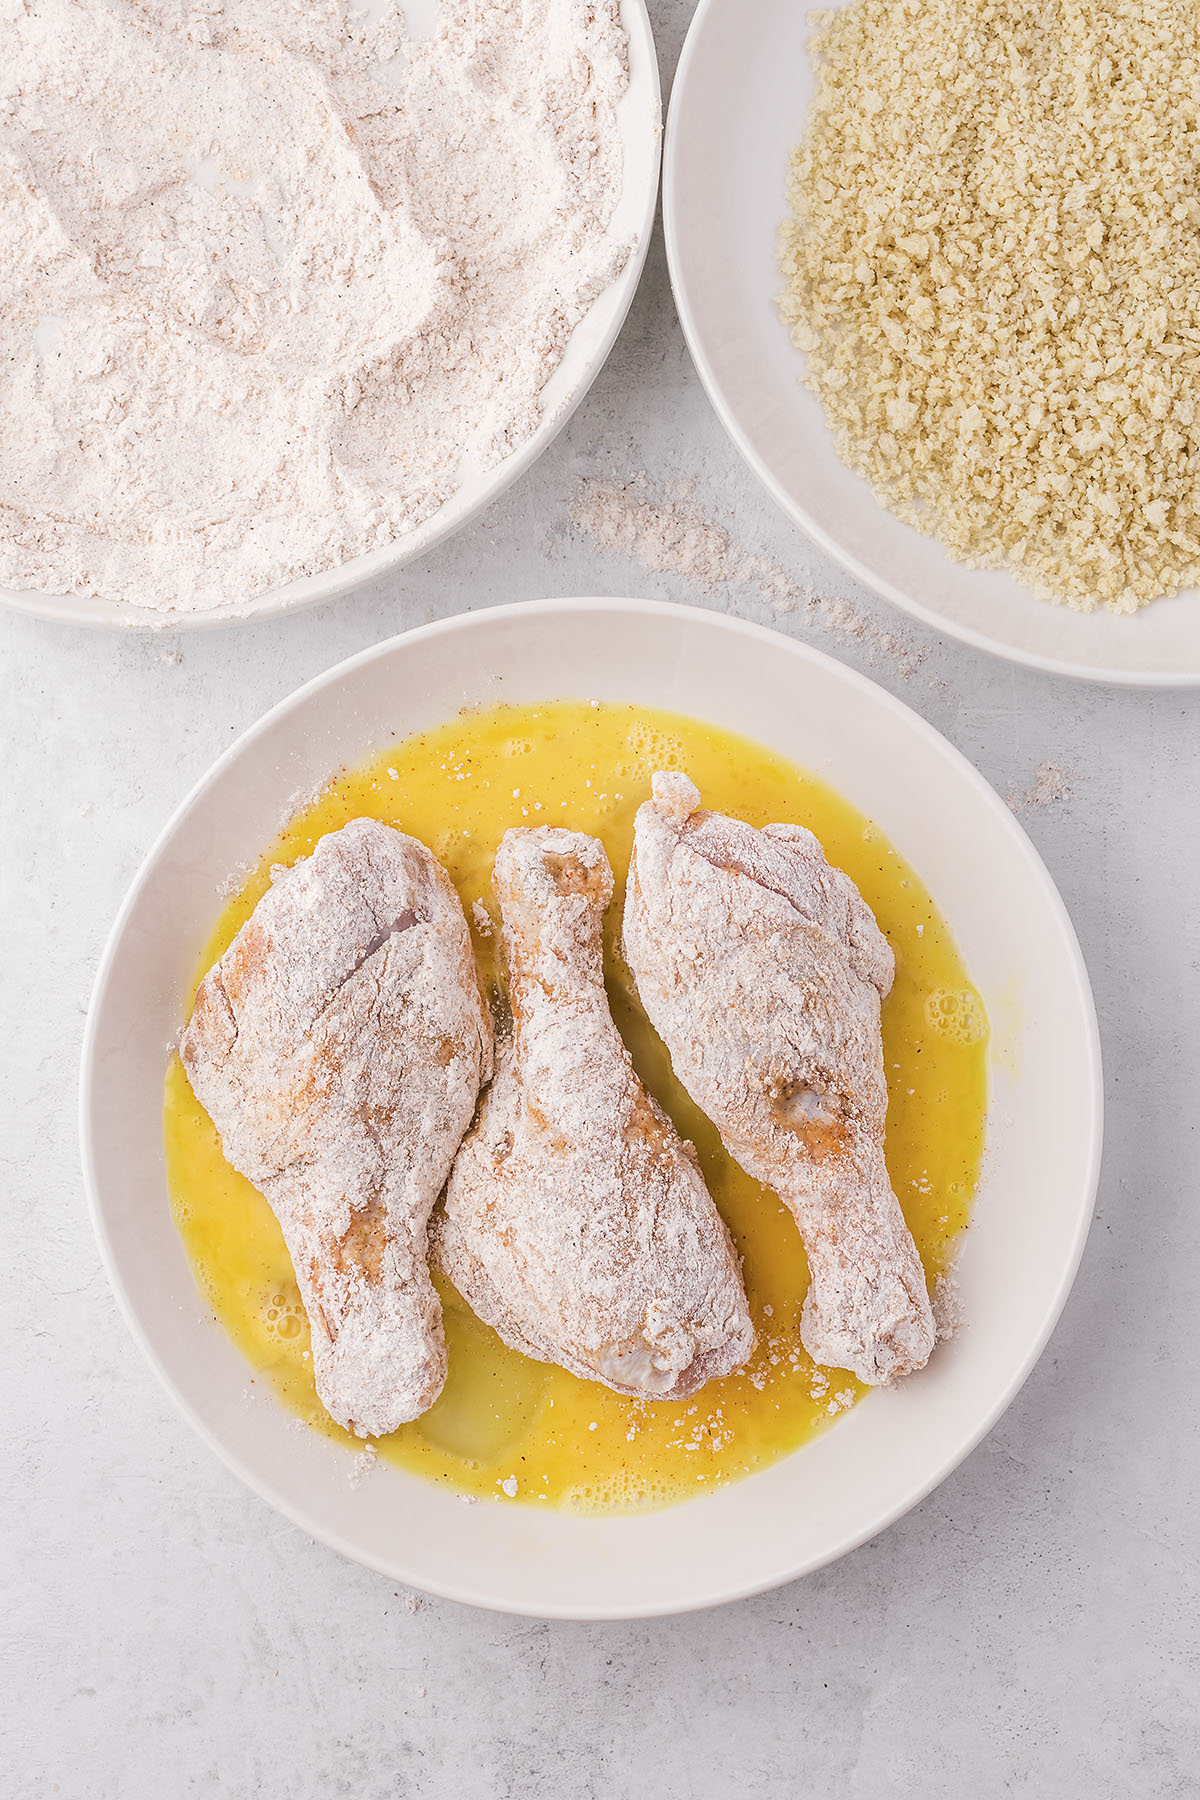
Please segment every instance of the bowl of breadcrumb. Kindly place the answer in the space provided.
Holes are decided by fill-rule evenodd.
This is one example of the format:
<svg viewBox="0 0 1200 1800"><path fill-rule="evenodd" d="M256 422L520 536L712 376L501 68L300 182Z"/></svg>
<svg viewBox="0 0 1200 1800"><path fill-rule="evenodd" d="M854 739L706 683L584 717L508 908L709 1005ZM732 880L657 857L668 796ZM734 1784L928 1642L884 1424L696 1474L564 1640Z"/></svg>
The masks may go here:
<svg viewBox="0 0 1200 1800"><path fill-rule="evenodd" d="M792 519L871 587L930 625L1016 661L1074 676L1142 685L1200 682L1200 415L1193 402L1200 370L1200 170L1195 149L1195 23L1182 3L1143 11L1055 0L1049 11L1026 0L850 0L814 15L778 0L748 12L731 0L702 0L680 63L666 139L664 211L672 281L688 341L711 399L739 449Z"/></svg>

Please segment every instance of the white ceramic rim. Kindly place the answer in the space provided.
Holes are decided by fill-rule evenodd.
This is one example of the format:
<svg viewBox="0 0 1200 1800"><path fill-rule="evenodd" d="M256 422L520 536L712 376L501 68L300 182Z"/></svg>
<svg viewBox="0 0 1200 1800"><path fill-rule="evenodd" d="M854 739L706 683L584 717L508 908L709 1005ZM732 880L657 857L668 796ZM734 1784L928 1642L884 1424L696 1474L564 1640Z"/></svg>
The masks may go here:
<svg viewBox="0 0 1200 1800"><path fill-rule="evenodd" d="M661 87L657 56L646 0L621 0L622 21L629 43L630 87L618 106L627 171L634 134L644 134L644 188L629 226L634 248L620 273L593 301L568 339L563 358L544 390L547 408L534 434L480 480L474 497L464 505L457 490L427 521L392 542L324 572L250 598L198 612L152 610L85 594L49 595L37 590L0 588L0 607L55 623L101 630L196 631L281 617L337 599L412 564L477 518L536 462L570 420L605 365L631 307L647 257L658 201L662 143ZM582 327L607 313L607 324L576 376L570 369L571 350ZM564 367L572 379L567 392L560 395Z"/></svg>
<svg viewBox="0 0 1200 1800"><path fill-rule="evenodd" d="M253 1492L309 1536L386 1577L454 1601L519 1616L597 1620L671 1616L722 1605L768 1591L822 1568L877 1536L923 1500L974 1450L1011 1404L1044 1351L1070 1293L1092 1221L1102 1153L1104 1096L1099 1030L1086 966L1067 909L1041 857L1013 815L965 756L911 708L839 661L765 627L661 601L598 596L525 602L458 615L384 640L323 672L277 703L228 747L177 806L149 849L120 907L103 952L92 991L82 1048L79 1113L83 1178L90 1214L103 1262L127 1326L168 1396L217 1458ZM974 789L981 804L1003 822L1026 861L1058 923L1086 1033L1090 1147L1079 1190L1078 1216L1068 1252L1041 1328L998 1397L946 1457L867 1527L850 1532L822 1553L748 1581L689 1599L634 1608L545 1604L521 1609L450 1582L433 1580L417 1566L366 1554L339 1532L318 1523L281 1490L246 1466L196 1412L169 1375L143 1326L111 1248L96 1172L90 1107L100 1028L111 970L130 915L183 817L244 750L286 713L302 709L309 698L366 663L391 653L400 642L464 633L480 621L591 613L599 608L612 615L699 615L716 629L761 641L777 654L825 666L935 744Z"/></svg>
<svg viewBox="0 0 1200 1800"><path fill-rule="evenodd" d="M994 656L1042 671L1079 680L1125 686L1186 688L1200 686L1200 666L1179 672L1132 669L1116 665L1086 664L1020 647L933 609L862 562L854 552L817 522L799 499L778 480L741 425L707 351L689 289L688 267L678 228L679 120L689 102L689 76L702 51L702 38L709 19L722 8L739 5L741 0L699 0L685 39L671 91L666 128L662 182L664 234L672 292L688 348L710 402L735 448L782 511L831 557L867 587L934 630Z"/></svg>

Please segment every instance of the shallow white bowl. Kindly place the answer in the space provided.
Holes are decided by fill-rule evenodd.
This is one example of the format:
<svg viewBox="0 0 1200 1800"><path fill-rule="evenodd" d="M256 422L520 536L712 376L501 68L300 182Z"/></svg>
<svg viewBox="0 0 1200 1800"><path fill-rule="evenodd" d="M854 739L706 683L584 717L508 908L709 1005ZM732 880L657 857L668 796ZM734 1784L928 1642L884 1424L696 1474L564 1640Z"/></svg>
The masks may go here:
<svg viewBox="0 0 1200 1800"><path fill-rule="evenodd" d="M776 241L787 210L786 181L790 152L801 137L814 86L808 48L810 9L794 0L701 0L684 47L672 94L664 160L664 221L672 284L689 346L711 401L737 447L779 504L819 544L877 592L939 630L1022 663L1079 677L1142 685L1200 684L1200 595L1192 593L1158 601L1137 616L1083 615L1039 600L1003 572L968 570L880 506L868 484L841 464L817 399L800 384L801 360L774 308L782 283L776 264Z"/></svg>
<svg viewBox="0 0 1200 1800"><path fill-rule="evenodd" d="M615 245L627 241L635 245L621 273L596 299L571 334L562 361L543 391L543 418L536 431L502 462L487 472L471 474L446 503L416 529L382 547L325 572L255 596L201 612L159 611L81 594L62 596L0 587L0 605L59 622L103 628L190 630L260 619L335 599L413 562L471 521L537 460L567 423L603 366L629 310L645 261L657 203L661 145L661 99L656 50L644 0L622 0L622 20L629 39L629 86L617 109L624 162L622 192L605 240Z"/></svg>
<svg viewBox="0 0 1200 1800"><path fill-rule="evenodd" d="M542 1616L629 1617L706 1606L775 1585L833 1560L904 1513L951 1471L1002 1413L1038 1357L1066 1299L1091 1217L1101 1138L1100 1060L1091 994L1074 933L1051 880L1015 819L971 766L917 715L841 664L767 630L644 600L548 601L466 615L398 637L343 664L286 699L229 749L181 807L150 853L122 908L103 959L88 1022L82 1072L83 1160L94 1220L110 1275L131 1328L177 1404L214 1450L248 1485L313 1536L394 1578L461 1601ZM993 1019L986 1170L958 1270L969 1326L896 1392L874 1393L823 1436L758 1476L659 1513L592 1519L540 1512L503 1502L464 1505L454 1494L383 1464L356 1488L347 1450L295 1424L274 1400L247 1401L247 1365L205 1306L168 1209L161 1116L167 1046L180 1028L188 983L231 876L253 862L297 804L342 764L355 764L397 737L441 723L465 705L560 697L598 698L673 708L751 736L821 774L871 817L916 868L948 920Z"/></svg>

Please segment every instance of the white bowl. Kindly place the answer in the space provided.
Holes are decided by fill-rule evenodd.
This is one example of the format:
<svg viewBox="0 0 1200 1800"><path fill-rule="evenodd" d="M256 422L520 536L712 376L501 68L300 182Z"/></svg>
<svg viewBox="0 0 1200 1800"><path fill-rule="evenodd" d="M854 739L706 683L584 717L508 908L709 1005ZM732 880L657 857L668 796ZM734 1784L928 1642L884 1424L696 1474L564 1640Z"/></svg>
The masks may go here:
<svg viewBox="0 0 1200 1800"><path fill-rule="evenodd" d="M393 639L344 663L280 704L227 751L181 807L152 849L122 908L103 958L88 1022L82 1070L83 1161L94 1220L109 1273L131 1328L177 1404L218 1455L255 1491L313 1536L393 1578L458 1600L526 1614L580 1618L647 1616L709 1605L776 1585L835 1559L903 1514L946 1476L1001 1415L1038 1358L1068 1294L1091 1216L1101 1141L1100 1059L1091 993L1076 940L1057 892L1020 826L973 768L916 714L837 662L762 628L649 601L557 600L467 614ZM594 697L679 710L750 736L819 773L872 818L914 866L948 920L993 1021L986 1168L958 1271L969 1326L898 1391L872 1394L827 1433L761 1474L659 1513L586 1519L495 1502L464 1505L454 1494L385 1464L354 1487L347 1450L295 1423L274 1400L247 1401L247 1365L204 1304L168 1207L161 1136L166 1047L180 1029L188 984L231 875L253 863L298 803L342 764L356 764L395 738L442 722L466 704Z"/></svg>
<svg viewBox="0 0 1200 1800"><path fill-rule="evenodd" d="M967 569L880 506L868 484L841 464L817 399L800 382L802 362L774 308L783 284L776 263L777 232L787 212L786 181L790 152L801 137L814 86L808 49L810 9L794 0L701 0L686 41L672 92L664 161L664 224L673 289L689 347L714 407L739 450L781 507L821 546L876 591L936 629L1013 660L1064 674L1130 684L1189 685L1200 683L1200 595L1191 593L1157 601L1137 616L1083 615L1039 600L1004 572Z"/></svg>
<svg viewBox="0 0 1200 1800"><path fill-rule="evenodd" d="M572 332L560 365L542 392L543 418L534 433L495 468L470 475L448 501L418 527L389 544L322 573L255 596L199 612L153 610L82 594L55 596L32 590L0 589L0 603L24 613L75 625L105 628L190 630L260 619L332 600L415 561L475 518L535 462L564 427L603 367L624 321L637 288L651 236L657 199L661 146L661 101L657 57L645 0L622 0L622 21L629 40L629 85L616 110L624 160L622 192L604 241L617 245L628 240L634 247L619 276L601 292Z"/></svg>

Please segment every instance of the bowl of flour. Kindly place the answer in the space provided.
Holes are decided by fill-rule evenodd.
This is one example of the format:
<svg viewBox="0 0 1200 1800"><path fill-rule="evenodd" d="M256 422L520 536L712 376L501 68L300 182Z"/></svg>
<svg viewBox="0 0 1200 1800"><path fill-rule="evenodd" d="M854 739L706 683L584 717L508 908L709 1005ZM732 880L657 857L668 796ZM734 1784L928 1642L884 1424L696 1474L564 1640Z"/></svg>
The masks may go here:
<svg viewBox="0 0 1200 1800"><path fill-rule="evenodd" d="M67 0L31 0L0 18L0 331L6 351L0 381L0 601L42 616L97 626L196 626L256 618L336 597L421 555L483 509L547 447L602 366L637 286L654 212L660 139L657 67L643 0L372 1L363 12L340 0L299 8L284 0L216 0L88 8Z"/></svg>

